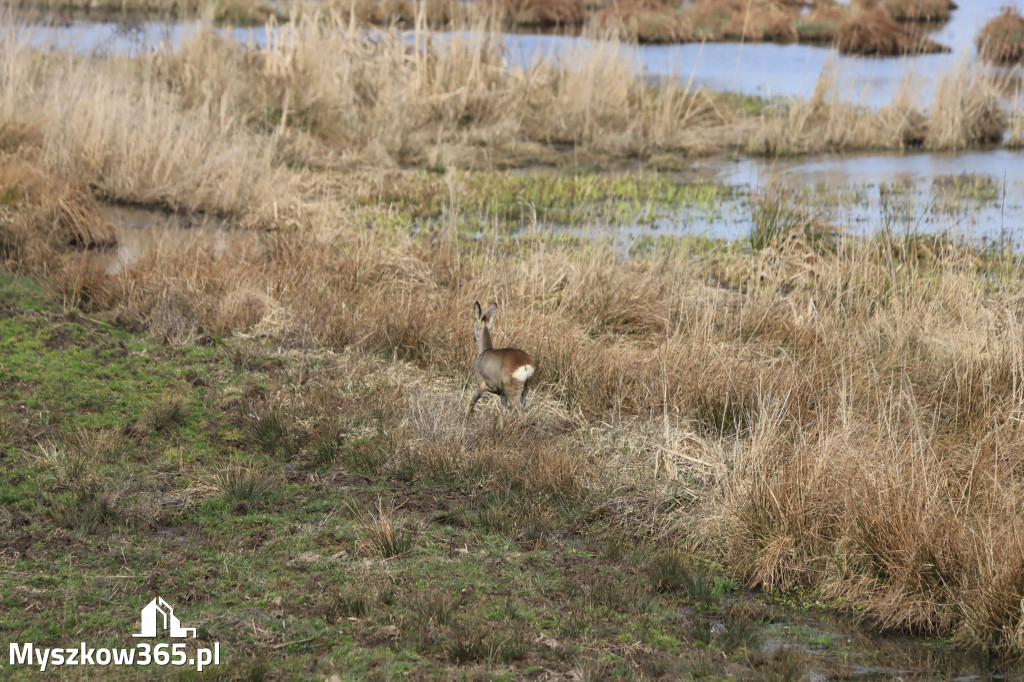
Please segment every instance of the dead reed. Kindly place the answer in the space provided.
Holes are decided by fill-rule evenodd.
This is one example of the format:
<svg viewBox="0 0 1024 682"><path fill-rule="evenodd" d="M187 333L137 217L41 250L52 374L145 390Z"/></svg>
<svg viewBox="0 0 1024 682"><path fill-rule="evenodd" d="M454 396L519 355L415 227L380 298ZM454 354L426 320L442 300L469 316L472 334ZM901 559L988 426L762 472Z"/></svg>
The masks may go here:
<svg viewBox="0 0 1024 682"><path fill-rule="evenodd" d="M695 156L732 150L771 154L907 147L921 143L927 126L930 147L955 149L996 139L1001 107L982 84L988 77L980 69L952 80L943 92L962 104L961 135L938 134L948 113L938 101L931 115L915 106L909 79L889 107L876 111L858 107L839 95L837 71L824 71L811 101L783 103L752 114L733 100L675 80L650 85L635 69L623 44L605 40L561 61L541 59L523 68L507 64L500 40L488 37L436 40L424 29L413 34L413 44L390 32L368 41L347 17L318 17L281 27L271 34L266 49L238 45L201 26L181 46L133 59L43 59L13 32L0 49L0 129L13 146L34 149L32 161L57 177L71 178L103 199L244 216L258 225L300 210L302 189L286 168L318 169L412 165L453 166L523 165L563 161L651 159L666 154Z"/></svg>

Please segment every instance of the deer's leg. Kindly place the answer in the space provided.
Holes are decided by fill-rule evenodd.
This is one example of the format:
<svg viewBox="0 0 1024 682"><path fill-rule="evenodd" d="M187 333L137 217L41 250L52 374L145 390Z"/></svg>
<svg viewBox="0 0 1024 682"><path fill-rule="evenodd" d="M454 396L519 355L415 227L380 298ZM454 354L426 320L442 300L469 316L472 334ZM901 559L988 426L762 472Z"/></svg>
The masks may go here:
<svg viewBox="0 0 1024 682"><path fill-rule="evenodd" d="M483 394L483 391L478 388L471 399L467 411L467 417L473 413L476 404Z"/></svg>
<svg viewBox="0 0 1024 682"><path fill-rule="evenodd" d="M509 387L505 394L510 394L511 400L511 405L521 418L525 416L524 409L525 404L526 382L517 382ZM506 406L510 403L506 401Z"/></svg>
<svg viewBox="0 0 1024 682"><path fill-rule="evenodd" d="M526 402L526 398L528 390L529 384L529 379L523 383L522 389L520 395L520 402L523 408L525 408Z"/></svg>

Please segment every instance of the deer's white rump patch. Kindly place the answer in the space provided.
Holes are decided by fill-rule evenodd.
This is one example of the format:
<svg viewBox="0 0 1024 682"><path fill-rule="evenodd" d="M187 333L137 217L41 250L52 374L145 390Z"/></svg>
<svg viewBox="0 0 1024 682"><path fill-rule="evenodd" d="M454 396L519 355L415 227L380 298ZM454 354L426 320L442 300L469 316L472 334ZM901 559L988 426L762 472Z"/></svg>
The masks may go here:
<svg viewBox="0 0 1024 682"><path fill-rule="evenodd" d="M531 378L534 373L535 369L533 365L527 364L520 367L513 372L511 376L518 381L524 382Z"/></svg>

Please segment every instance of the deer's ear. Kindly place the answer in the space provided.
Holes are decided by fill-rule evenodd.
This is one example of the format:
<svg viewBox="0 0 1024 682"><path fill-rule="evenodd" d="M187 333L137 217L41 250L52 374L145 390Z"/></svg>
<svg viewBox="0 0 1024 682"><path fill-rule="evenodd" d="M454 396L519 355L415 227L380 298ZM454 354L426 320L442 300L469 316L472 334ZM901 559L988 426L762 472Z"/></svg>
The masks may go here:
<svg viewBox="0 0 1024 682"><path fill-rule="evenodd" d="M482 311L479 302L474 302L474 319L477 320L482 317Z"/></svg>
<svg viewBox="0 0 1024 682"><path fill-rule="evenodd" d="M484 313L483 319L489 324L493 322L497 311L497 305L494 301L489 306L485 314Z"/></svg>

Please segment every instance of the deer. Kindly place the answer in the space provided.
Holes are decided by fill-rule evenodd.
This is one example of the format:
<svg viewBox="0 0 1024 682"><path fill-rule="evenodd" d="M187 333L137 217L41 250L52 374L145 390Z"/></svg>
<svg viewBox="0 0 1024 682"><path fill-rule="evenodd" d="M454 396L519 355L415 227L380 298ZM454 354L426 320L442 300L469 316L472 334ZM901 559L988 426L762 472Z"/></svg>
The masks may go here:
<svg viewBox="0 0 1024 682"><path fill-rule="evenodd" d="M500 396L506 408L514 406L521 416L525 407L527 391L530 379L534 375L536 366L530 355L517 348L493 348L490 326L497 312L497 304L492 302L484 313L479 302L474 302L473 336L477 346L478 356L475 364L476 374L476 390L468 406L467 417L472 414L476 404L486 391Z"/></svg>

